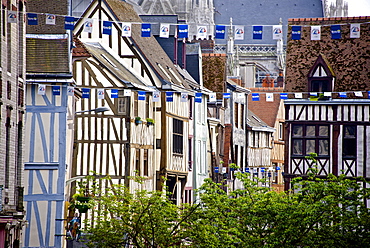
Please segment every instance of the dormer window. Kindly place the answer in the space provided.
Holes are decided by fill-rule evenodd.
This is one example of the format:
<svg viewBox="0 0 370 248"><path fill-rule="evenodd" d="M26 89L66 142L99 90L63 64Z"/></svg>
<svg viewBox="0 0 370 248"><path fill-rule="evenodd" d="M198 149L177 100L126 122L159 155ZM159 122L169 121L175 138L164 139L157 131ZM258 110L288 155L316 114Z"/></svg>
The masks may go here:
<svg viewBox="0 0 370 248"><path fill-rule="evenodd" d="M309 92L330 92L333 90L334 86L334 84L333 86L335 76L333 71L331 67L323 56L324 55L320 55L310 70L308 74L308 88Z"/></svg>

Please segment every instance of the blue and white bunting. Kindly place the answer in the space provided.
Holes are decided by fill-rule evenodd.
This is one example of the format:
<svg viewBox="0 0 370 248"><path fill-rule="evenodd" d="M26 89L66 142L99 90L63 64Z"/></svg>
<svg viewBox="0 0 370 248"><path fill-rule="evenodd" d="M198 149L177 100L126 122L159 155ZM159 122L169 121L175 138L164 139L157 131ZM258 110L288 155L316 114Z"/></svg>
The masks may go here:
<svg viewBox="0 0 370 248"><path fill-rule="evenodd" d="M327 97L332 97L332 92L324 92L324 96Z"/></svg>
<svg viewBox="0 0 370 248"><path fill-rule="evenodd" d="M360 38L360 24L351 24L350 27L350 38Z"/></svg>
<svg viewBox="0 0 370 248"><path fill-rule="evenodd" d="M259 93L252 93L252 101L260 101L260 97Z"/></svg>
<svg viewBox="0 0 370 248"><path fill-rule="evenodd" d="M280 99L283 100L288 99L288 94L286 93L280 93Z"/></svg>
<svg viewBox="0 0 370 248"><path fill-rule="evenodd" d="M17 11L7 11L7 22L10 23L17 23L18 15Z"/></svg>
<svg viewBox="0 0 370 248"><path fill-rule="evenodd" d="M320 40L321 38L321 26L311 26L311 40Z"/></svg>
<svg viewBox="0 0 370 248"><path fill-rule="evenodd" d="M345 92L340 92L338 93L339 97L343 98L347 98L347 93Z"/></svg>
<svg viewBox="0 0 370 248"><path fill-rule="evenodd" d="M188 100L188 93L186 93L182 92L181 95L180 102L187 102Z"/></svg>
<svg viewBox="0 0 370 248"><path fill-rule="evenodd" d="M74 96L74 87L72 86L67 86L67 96Z"/></svg>
<svg viewBox="0 0 370 248"><path fill-rule="evenodd" d="M160 32L159 37L162 38L169 38L170 28L170 24L166 23L161 23L160 26Z"/></svg>
<svg viewBox="0 0 370 248"><path fill-rule="evenodd" d="M278 40L283 38L283 34L282 25L273 25L273 38L274 40Z"/></svg>
<svg viewBox="0 0 370 248"><path fill-rule="evenodd" d="M158 91L154 91L152 94L152 101L155 102L160 102L160 92Z"/></svg>
<svg viewBox="0 0 370 248"><path fill-rule="evenodd" d="M370 100L370 91L368 91L368 97Z"/></svg>
<svg viewBox="0 0 370 248"><path fill-rule="evenodd" d="M103 34L110 35L112 35L112 22L108 21L103 21Z"/></svg>
<svg viewBox="0 0 370 248"><path fill-rule="evenodd" d="M38 86L38 94L41 95L45 95L46 91L46 85L40 84Z"/></svg>
<svg viewBox="0 0 370 248"><path fill-rule="evenodd" d="M88 33L92 33L93 29L93 19L89 18L87 18L84 23L84 26L83 31Z"/></svg>
<svg viewBox="0 0 370 248"><path fill-rule="evenodd" d="M216 102L217 101L216 94L217 93L209 93L209 102Z"/></svg>
<svg viewBox="0 0 370 248"><path fill-rule="evenodd" d="M244 40L244 26L240 25L236 25L235 27L235 31L234 36L235 40Z"/></svg>
<svg viewBox="0 0 370 248"><path fill-rule="evenodd" d="M226 27L225 25L216 25L215 32L215 39L225 39Z"/></svg>
<svg viewBox="0 0 370 248"><path fill-rule="evenodd" d="M199 39L207 39L207 26L197 26L197 33L196 38Z"/></svg>
<svg viewBox="0 0 370 248"><path fill-rule="evenodd" d="M299 26L292 26L292 40L300 40L301 38L301 28L303 27Z"/></svg>
<svg viewBox="0 0 370 248"><path fill-rule="evenodd" d="M35 13L27 13L27 21L28 25L38 25L38 15Z"/></svg>
<svg viewBox="0 0 370 248"><path fill-rule="evenodd" d="M132 32L131 28L132 24L130 23L122 23L122 37L131 37Z"/></svg>
<svg viewBox="0 0 370 248"><path fill-rule="evenodd" d="M226 99L230 99L230 93L223 93L223 98Z"/></svg>
<svg viewBox="0 0 370 248"><path fill-rule="evenodd" d="M274 97L273 93L266 93L266 102L273 102L274 101Z"/></svg>
<svg viewBox="0 0 370 248"><path fill-rule="evenodd" d="M363 97L363 93L360 91L355 91L354 94L356 97Z"/></svg>
<svg viewBox="0 0 370 248"><path fill-rule="evenodd" d="M202 103L202 97L203 93L201 93L197 92L196 94L195 92L195 102L198 103Z"/></svg>
<svg viewBox="0 0 370 248"><path fill-rule="evenodd" d="M44 14L46 15L45 18L45 24L48 25L55 25L56 21L56 15L52 14Z"/></svg>
<svg viewBox="0 0 370 248"><path fill-rule="evenodd" d="M166 102L173 102L173 92L166 92Z"/></svg>
<svg viewBox="0 0 370 248"><path fill-rule="evenodd" d="M82 88L82 98L90 98L90 89L88 88Z"/></svg>
<svg viewBox="0 0 370 248"><path fill-rule="evenodd" d="M124 92L124 96L131 96L131 90L129 89L125 89Z"/></svg>
<svg viewBox="0 0 370 248"><path fill-rule="evenodd" d="M341 39L341 26L339 25L331 25L331 38L334 39Z"/></svg>
<svg viewBox="0 0 370 248"><path fill-rule="evenodd" d="M188 38L188 25L179 25L178 28L178 38Z"/></svg>
<svg viewBox="0 0 370 248"><path fill-rule="evenodd" d="M99 100L104 99L105 93L104 89L97 89L97 97Z"/></svg>
<svg viewBox="0 0 370 248"><path fill-rule="evenodd" d="M111 89L111 96L110 94L111 98L118 98L118 89Z"/></svg>
<svg viewBox="0 0 370 248"><path fill-rule="evenodd" d="M54 86L56 85L52 86L52 89L53 95L60 95L61 93L61 87L59 86Z"/></svg>
<svg viewBox="0 0 370 248"><path fill-rule="evenodd" d="M141 26L141 36L144 37L150 37L151 35L151 24L149 23L142 23Z"/></svg>
<svg viewBox="0 0 370 248"><path fill-rule="evenodd" d="M146 92L144 91L138 91L138 100L141 101L145 101L146 99Z"/></svg>
<svg viewBox="0 0 370 248"><path fill-rule="evenodd" d="M253 39L262 39L263 31L263 26L253 26Z"/></svg>
<svg viewBox="0 0 370 248"><path fill-rule="evenodd" d="M295 98L298 99L302 99L303 98L303 94L301 93L294 93Z"/></svg>
<svg viewBox="0 0 370 248"><path fill-rule="evenodd" d="M74 30L75 20L75 18L70 16L66 16L65 19L64 25L64 29L69 30Z"/></svg>

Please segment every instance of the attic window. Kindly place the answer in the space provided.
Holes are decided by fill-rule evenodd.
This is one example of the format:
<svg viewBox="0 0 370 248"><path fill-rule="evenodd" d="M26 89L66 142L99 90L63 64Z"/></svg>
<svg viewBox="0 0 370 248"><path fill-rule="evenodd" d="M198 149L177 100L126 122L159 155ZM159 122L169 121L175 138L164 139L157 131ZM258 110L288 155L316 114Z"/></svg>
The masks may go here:
<svg viewBox="0 0 370 248"><path fill-rule="evenodd" d="M315 77L327 77L327 74L322 65L319 65L316 69L316 70L313 75Z"/></svg>
<svg viewBox="0 0 370 248"><path fill-rule="evenodd" d="M117 66L108 58L103 54L100 55L109 63L109 64L115 68L117 68Z"/></svg>
<svg viewBox="0 0 370 248"><path fill-rule="evenodd" d="M161 64L157 63L158 66L167 77L170 81L172 81L170 76L162 66Z"/></svg>

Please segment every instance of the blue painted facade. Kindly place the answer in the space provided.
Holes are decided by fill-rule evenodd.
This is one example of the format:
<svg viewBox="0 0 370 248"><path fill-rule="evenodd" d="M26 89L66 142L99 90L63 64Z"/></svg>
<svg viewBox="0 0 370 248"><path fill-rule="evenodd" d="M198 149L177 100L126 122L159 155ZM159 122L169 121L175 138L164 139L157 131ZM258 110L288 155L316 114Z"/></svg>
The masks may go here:
<svg viewBox="0 0 370 248"><path fill-rule="evenodd" d="M58 96L52 95L52 87L46 86L46 95L39 95L37 90L38 84L30 84L27 89L28 102L26 108L26 145L27 151L25 159L25 194L24 199L26 203L26 219L29 223L29 227L25 231L24 247L62 247L64 238L64 195L66 164L67 109L68 99L65 84L61 88L61 95Z"/></svg>

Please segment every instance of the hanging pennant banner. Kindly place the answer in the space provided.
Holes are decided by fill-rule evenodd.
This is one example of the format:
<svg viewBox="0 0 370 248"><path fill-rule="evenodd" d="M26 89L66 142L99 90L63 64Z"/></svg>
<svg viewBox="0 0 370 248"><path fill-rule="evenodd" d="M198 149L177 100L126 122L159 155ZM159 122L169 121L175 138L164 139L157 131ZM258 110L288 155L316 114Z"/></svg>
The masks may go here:
<svg viewBox="0 0 370 248"><path fill-rule="evenodd" d="M166 102L173 102L173 92L166 92Z"/></svg>
<svg viewBox="0 0 370 248"><path fill-rule="evenodd" d="M320 40L321 38L321 26L311 26L311 40Z"/></svg>
<svg viewBox="0 0 370 248"><path fill-rule="evenodd" d="M360 24L351 24L350 27L350 38L360 38Z"/></svg>
<svg viewBox="0 0 370 248"><path fill-rule="evenodd" d="M169 38L170 24L162 23L160 25L160 33L159 37L162 38Z"/></svg>
<svg viewBox="0 0 370 248"><path fill-rule="evenodd" d="M235 34L234 39L237 40L244 40L244 26L240 25L236 25L235 28L235 32L234 36Z"/></svg>
<svg viewBox="0 0 370 248"><path fill-rule="evenodd" d="M363 93L360 91L355 91L354 94L356 97L363 97Z"/></svg>
<svg viewBox="0 0 370 248"><path fill-rule="evenodd" d="M294 93L295 97L295 98L299 99L303 98L303 94L301 93Z"/></svg>
<svg viewBox="0 0 370 248"><path fill-rule="evenodd" d="M38 94L41 95L45 95L46 91L46 85L40 84L38 86Z"/></svg>
<svg viewBox="0 0 370 248"><path fill-rule="evenodd" d="M292 40L300 40L301 38L301 26L292 26Z"/></svg>
<svg viewBox="0 0 370 248"><path fill-rule="evenodd" d="M341 26L339 25L331 25L331 38L334 39L341 39Z"/></svg>
<svg viewBox="0 0 370 248"><path fill-rule="evenodd" d="M118 89L111 89L111 98L118 98Z"/></svg>
<svg viewBox="0 0 370 248"><path fill-rule="evenodd" d="M223 98L225 99L229 99L230 97L230 93L223 93Z"/></svg>
<svg viewBox="0 0 370 248"><path fill-rule="evenodd" d="M160 100L160 92L159 91L155 91L151 94L153 94L153 96L152 99L153 97L153 102L159 102Z"/></svg>
<svg viewBox="0 0 370 248"><path fill-rule="evenodd" d="M88 88L82 88L82 98L90 98L90 89Z"/></svg>
<svg viewBox="0 0 370 248"><path fill-rule="evenodd" d="M252 101L259 101L260 99L259 93L252 93Z"/></svg>
<svg viewBox="0 0 370 248"><path fill-rule="evenodd" d="M66 16L65 18L64 29L68 30L72 30L74 29L75 19L74 17Z"/></svg>
<svg viewBox="0 0 370 248"><path fill-rule="evenodd" d="M38 15L34 13L27 13L27 17L28 25L38 25Z"/></svg>
<svg viewBox="0 0 370 248"><path fill-rule="evenodd" d="M368 91L368 97L370 100L370 91Z"/></svg>
<svg viewBox="0 0 370 248"><path fill-rule="evenodd" d="M276 40L282 39L283 37L282 25L273 25L273 39Z"/></svg>
<svg viewBox="0 0 370 248"><path fill-rule="evenodd" d="M146 99L146 92L144 91L138 91L138 100L143 101L147 100Z"/></svg>
<svg viewBox="0 0 370 248"><path fill-rule="evenodd" d="M74 96L74 87L70 86L67 86L67 96Z"/></svg>
<svg viewBox="0 0 370 248"><path fill-rule="evenodd" d="M178 38L188 38L188 25L179 25L178 28Z"/></svg>
<svg viewBox="0 0 370 248"><path fill-rule="evenodd" d="M45 18L45 24L50 25L55 25L56 21L56 15L52 14L44 14L46 15Z"/></svg>
<svg viewBox="0 0 370 248"><path fill-rule="evenodd" d="M209 96L209 102L216 102L217 101L216 94L217 93L210 93Z"/></svg>
<svg viewBox="0 0 370 248"><path fill-rule="evenodd" d="M188 93L181 93L181 98L180 102L187 102L188 100Z"/></svg>
<svg viewBox="0 0 370 248"><path fill-rule="evenodd" d="M333 96L332 95L332 92L324 92L324 96L329 97Z"/></svg>
<svg viewBox="0 0 370 248"><path fill-rule="evenodd" d="M253 26L253 39L262 39L263 30L263 26Z"/></svg>
<svg viewBox="0 0 370 248"><path fill-rule="evenodd" d="M207 39L207 27L205 26L197 26L197 33L196 38L199 39Z"/></svg>
<svg viewBox="0 0 370 248"><path fill-rule="evenodd" d="M347 93L345 92L340 92L338 93L339 97L346 98L347 98Z"/></svg>
<svg viewBox="0 0 370 248"><path fill-rule="evenodd" d="M122 23L122 37L131 37L131 25L133 24L129 23Z"/></svg>
<svg viewBox="0 0 370 248"><path fill-rule="evenodd" d="M151 35L151 24L149 23L142 23L141 28L141 36L144 37L150 37Z"/></svg>
<svg viewBox="0 0 370 248"><path fill-rule="evenodd" d="M288 99L288 94L286 93L280 93L280 99L285 100L283 99Z"/></svg>
<svg viewBox="0 0 370 248"><path fill-rule="evenodd" d="M105 95L104 89L97 89L97 93L98 99L104 99L104 95Z"/></svg>
<svg viewBox="0 0 370 248"><path fill-rule="evenodd" d="M88 33L92 33L93 27L93 19L89 18L87 18L84 24L84 26L83 31Z"/></svg>
<svg viewBox="0 0 370 248"><path fill-rule="evenodd" d="M7 18L8 16L7 21L9 23L17 23L17 12L15 11L7 11Z"/></svg>
<svg viewBox="0 0 370 248"><path fill-rule="evenodd" d="M53 95L60 95L61 90L60 86L52 86L52 91Z"/></svg>
<svg viewBox="0 0 370 248"><path fill-rule="evenodd" d="M318 94L315 92L310 92L309 96L310 94L310 96L309 100L312 101L318 101Z"/></svg>
<svg viewBox="0 0 370 248"><path fill-rule="evenodd" d="M124 96L131 96L131 90L127 89L125 89L124 92Z"/></svg>
<svg viewBox="0 0 370 248"><path fill-rule="evenodd" d="M266 93L266 102L273 102L274 100L274 98L273 93Z"/></svg>
<svg viewBox="0 0 370 248"><path fill-rule="evenodd" d="M195 94L195 102L200 103L202 103L202 97L203 93L198 93L200 92L196 93Z"/></svg>
<svg viewBox="0 0 370 248"><path fill-rule="evenodd" d="M226 27L225 25L216 25L215 34L215 39L225 39Z"/></svg>
<svg viewBox="0 0 370 248"><path fill-rule="evenodd" d="M112 35L112 22L108 21L103 21L103 34L110 35Z"/></svg>

